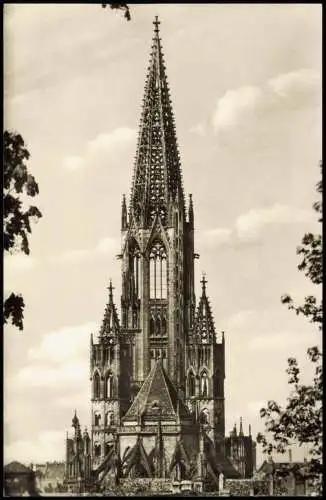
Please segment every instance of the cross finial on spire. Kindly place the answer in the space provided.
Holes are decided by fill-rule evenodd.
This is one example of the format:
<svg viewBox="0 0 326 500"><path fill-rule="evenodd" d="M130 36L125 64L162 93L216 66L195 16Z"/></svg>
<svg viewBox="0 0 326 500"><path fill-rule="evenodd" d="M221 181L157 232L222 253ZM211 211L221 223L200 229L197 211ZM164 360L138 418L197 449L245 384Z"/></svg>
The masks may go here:
<svg viewBox="0 0 326 500"><path fill-rule="evenodd" d="M109 286L106 288L109 290L109 294L110 298L113 297L113 292L114 288L112 284L112 279L110 278L109 282Z"/></svg>
<svg viewBox="0 0 326 500"><path fill-rule="evenodd" d="M207 282L206 277L206 273L204 272L202 272L202 280L199 282L202 284L202 288L203 292L206 291L206 286Z"/></svg>
<svg viewBox="0 0 326 500"><path fill-rule="evenodd" d="M159 27L160 21L158 20L158 16L155 16L155 21L154 19L153 23L155 27L154 30L157 35L159 32Z"/></svg>

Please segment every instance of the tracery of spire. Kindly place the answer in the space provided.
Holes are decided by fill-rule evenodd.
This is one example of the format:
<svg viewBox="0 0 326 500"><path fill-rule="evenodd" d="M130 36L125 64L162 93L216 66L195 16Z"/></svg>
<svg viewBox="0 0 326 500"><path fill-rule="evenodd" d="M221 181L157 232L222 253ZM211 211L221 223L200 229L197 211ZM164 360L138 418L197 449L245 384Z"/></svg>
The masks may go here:
<svg viewBox="0 0 326 500"><path fill-rule="evenodd" d="M111 279L108 287L109 293L109 299L106 307L102 324L100 330L100 337L105 337L114 335L118 333L120 329L118 314L113 299L113 289L112 282Z"/></svg>
<svg viewBox="0 0 326 500"><path fill-rule="evenodd" d="M175 126L163 55L159 33L159 22L156 16L154 23L154 35L150 62L145 82L145 88L136 156L135 161L130 202L130 212L139 222L149 223L154 220L156 214L159 213L164 224L167 220L168 214L168 204L179 196L184 211L184 200L180 161L175 129Z"/></svg>
<svg viewBox="0 0 326 500"><path fill-rule="evenodd" d="M214 322L209 301L206 292L206 287L207 281L204 273L201 281L202 287L202 294L200 298L195 318L194 329L195 333L195 337L202 343L212 343L214 340L216 335Z"/></svg>

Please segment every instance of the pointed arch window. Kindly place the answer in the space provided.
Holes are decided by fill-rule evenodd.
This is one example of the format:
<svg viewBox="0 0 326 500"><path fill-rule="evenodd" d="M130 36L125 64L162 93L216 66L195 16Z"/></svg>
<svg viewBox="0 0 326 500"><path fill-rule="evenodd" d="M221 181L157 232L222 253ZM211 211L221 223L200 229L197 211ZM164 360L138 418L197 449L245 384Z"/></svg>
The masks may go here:
<svg viewBox="0 0 326 500"><path fill-rule="evenodd" d="M155 331L155 321L153 317L151 317L150 322L150 335L154 335Z"/></svg>
<svg viewBox="0 0 326 500"><path fill-rule="evenodd" d="M161 331L162 335L166 335L167 331L167 324L166 319L164 316L162 319Z"/></svg>
<svg viewBox="0 0 326 500"><path fill-rule="evenodd" d="M100 413L96 413L94 416L94 425L96 426L100 426L101 424L101 415Z"/></svg>
<svg viewBox="0 0 326 500"><path fill-rule="evenodd" d="M160 242L156 242L153 246L150 253L150 299L163 299L167 298L167 257L165 248Z"/></svg>
<svg viewBox="0 0 326 500"><path fill-rule="evenodd" d="M105 427L109 427L113 425L114 421L113 417L113 413L111 412L107 412L105 415Z"/></svg>
<svg viewBox="0 0 326 500"><path fill-rule="evenodd" d="M200 383L201 395L203 397L207 397L208 395L208 377L206 372L204 371L201 376L201 381L200 379L201 385Z"/></svg>
<svg viewBox="0 0 326 500"><path fill-rule="evenodd" d="M100 398L100 377L98 373L99 372L95 372L93 380L93 395L95 399L96 399Z"/></svg>
<svg viewBox="0 0 326 500"><path fill-rule="evenodd" d="M112 398L113 396L113 378L112 373L109 372L106 376L105 378L104 385L104 398Z"/></svg>
<svg viewBox="0 0 326 500"><path fill-rule="evenodd" d="M161 320L159 314L156 318L155 325L156 329L155 327L155 334L158 336L162 335L161 334Z"/></svg>
<svg viewBox="0 0 326 500"><path fill-rule="evenodd" d="M101 455L101 445L99 443L95 443L94 446L94 453L95 457L100 457Z"/></svg>
<svg viewBox="0 0 326 500"><path fill-rule="evenodd" d="M133 292L136 298L140 298L140 250L136 241L133 239L129 247L130 257L130 269L132 277L132 282Z"/></svg>
<svg viewBox="0 0 326 500"><path fill-rule="evenodd" d="M191 372L189 372L188 379L188 387L189 395L190 397L195 396L196 390L196 386L195 375Z"/></svg>

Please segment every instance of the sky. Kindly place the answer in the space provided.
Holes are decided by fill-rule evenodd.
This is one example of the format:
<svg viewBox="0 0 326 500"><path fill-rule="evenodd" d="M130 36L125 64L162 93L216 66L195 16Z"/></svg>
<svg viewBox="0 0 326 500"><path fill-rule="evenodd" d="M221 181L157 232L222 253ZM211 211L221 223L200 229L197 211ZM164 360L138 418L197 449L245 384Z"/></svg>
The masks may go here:
<svg viewBox="0 0 326 500"><path fill-rule="evenodd" d="M193 195L195 214L195 251L201 255L196 262L196 290L199 295L202 271L206 272L207 288L217 329L226 331L226 426L227 434L242 415L246 433L250 423L254 437L264 427L258 411L271 398L283 403L289 392L285 370L287 357L297 356L306 381L311 375L306 349L320 341L316 328L281 304L280 296L289 292L298 303L309 293L320 293L297 269L296 248L305 232L319 230L312 204L316 201L315 185L320 176L321 144L321 4L248 5L238 4L132 5L130 23L120 13L94 4L6 4L4 22L4 54L5 128L21 133L31 154L29 168L39 184L40 195L34 200L44 216L32 228L30 256L5 256L4 293L22 292L26 304L23 333L8 325L4 333L4 461L38 462L65 459L65 437L76 407L83 427L90 424L89 335L98 331L107 301L109 278L113 278L116 305L120 302L120 231L121 202L123 192L129 197L146 71L149 61L154 16L158 15L179 143L185 192ZM293 459L302 459L306 451L294 448Z"/></svg>

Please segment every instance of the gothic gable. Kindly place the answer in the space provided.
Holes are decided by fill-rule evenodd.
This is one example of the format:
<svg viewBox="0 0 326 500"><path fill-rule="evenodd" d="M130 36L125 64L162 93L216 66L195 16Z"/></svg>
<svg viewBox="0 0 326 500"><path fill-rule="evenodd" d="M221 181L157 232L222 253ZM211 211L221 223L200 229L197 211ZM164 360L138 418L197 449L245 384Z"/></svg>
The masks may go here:
<svg viewBox="0 0 326 500"><path fill-rule="evenodd" d="M153 368L145 380L134 401L124 417L124 420L136 419L145 414L148 416L156 416L161 415L162 418L176 417L178 411L181 417L189 417L189 413L183 402L179 400L177 391L163 369L162 360L158 359Z"/></svg>

